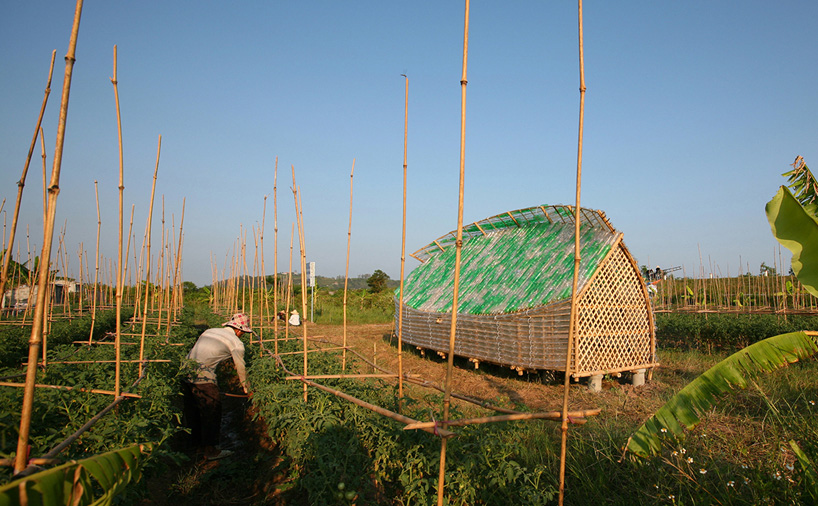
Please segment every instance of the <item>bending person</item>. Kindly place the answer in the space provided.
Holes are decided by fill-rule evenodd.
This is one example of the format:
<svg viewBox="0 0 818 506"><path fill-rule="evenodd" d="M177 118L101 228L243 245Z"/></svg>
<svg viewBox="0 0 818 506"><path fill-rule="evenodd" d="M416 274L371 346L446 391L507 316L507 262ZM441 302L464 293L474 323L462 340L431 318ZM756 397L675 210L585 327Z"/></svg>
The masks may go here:
<svg viewBox="0 0 818 506"><path fill-rule="evenodd" d="M246 333L254 333L249 326L249 317L242 313L237 313L220 328L212 328L205 331L200 335L187 357L197 362L196 370L183 384L185 425L191 429L192 445L202 448L206 459L215 460L226 457L233 452L227 450L221 450L219 446L222 409L219 389L217 381L216 368L224 360L232 357L243 391L248 394L244 359L245 347L240 338Z"/></svg>

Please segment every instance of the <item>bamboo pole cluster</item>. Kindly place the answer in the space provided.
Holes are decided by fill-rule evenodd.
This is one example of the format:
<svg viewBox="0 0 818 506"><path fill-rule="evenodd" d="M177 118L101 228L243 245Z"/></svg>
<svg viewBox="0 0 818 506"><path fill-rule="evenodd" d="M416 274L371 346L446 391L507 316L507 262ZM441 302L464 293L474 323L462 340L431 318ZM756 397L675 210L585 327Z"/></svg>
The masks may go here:
<svg viewBox="0 0 818 506"><path fill-rule="evenodd" d="M43 131L41 123L49 92L55 52L52 57L49 81L32 142L21 179L18 183L18 195L16 208L0 280L0 293L5 297L5 288L11 285L13 297L26 287L27 297L22 319L15 315L14 322L30 326L29 350L24 383L1 382L0 386L24 388L16 455L13 463L16 474L26 470L34 393L37 388L70 390L74 387L36 383L37 368L46 365L47 337L50 325L56 318L71 318L84 314L85 295L89 290L85 278L89 273L87 253L81 243L78 254L80 275L77 283L70 276L69 258L65 240L67 220L58 235L56 249L54 245L56 210L71 83L83 1L77 0L68 52L65 58L66 64L55 150L50 180L46 183L46 162ZM94 264L94 281L91 289L91 332L85 344L93 344L96 310L116 300L116 331L112 333L115 342L98 342L115 345L115 360L94 362L115 362L114 389L78 389L89 393L115 395L117 403L126 398L140 397L135 394L121 392L121 344L121 329L121 313L126 294L135 292L125 288L133 219L132 205L127 247L123 255L124 179L121 123L117 74L117 49L114 45L112 83L114 88L119 146L119 172L118 241L116 265L109 259L107 263L107 278L103 284L101 273L106 264L99 253L102 217L100 212L98 182L94 181L97 215L97 240ZM22 269L18 268L8 277L17 225L17 217L27 171L38 134L42 150L44 191L43 242L39 264L33 265L27 279L21 279ZM170 327L183 303L180 280L182 237L182 223L179 227L179 238L173 270L169 267L173 253L172 243L165 241L164 218L163 213L163 248L159 263L162 276L156 283L164 289L156 291L149 305L150 285L150 217L145 238L149 248L145 261L145 284L142 322L148 321L146 317L148 306L159 308L158 329L162 322L162 308L166 309L164 324ZM126 360L140 363L140 374L133 388L144 376L144 364L163 360L145 360L143 353L145 328L144 324L139 361ZM72 286L81 285L75 300L71 300ZM66 364L83 364L89 361L60 361ZM143 268L134 256L134 260L140 272ZM29 245L28 262L32 258ZM151 210L154 206L152 189ZM6 231L4 227L3 236L5 245ZM183 199L182 222L184 218L184 203ZM80 304L75 307L76 298Z"/></svg>

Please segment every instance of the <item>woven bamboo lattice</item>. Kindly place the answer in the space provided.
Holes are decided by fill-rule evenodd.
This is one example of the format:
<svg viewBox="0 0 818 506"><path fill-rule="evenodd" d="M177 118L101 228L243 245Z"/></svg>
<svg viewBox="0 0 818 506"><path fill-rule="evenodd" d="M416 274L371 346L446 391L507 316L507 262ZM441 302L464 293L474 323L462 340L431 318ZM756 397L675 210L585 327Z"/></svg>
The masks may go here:
<svg viewBox="0 0 818 506"><path fill-rule="evenodd" d="M571 284L573 273L573 212L569 206L539 206L502 214L464 227L464 242L462 250L460 294L455 354L473 359L524 369L564 370L570 320ZM581 240L579 336L574 361L574 376L630 370L651 366L653 360L653 326L647 292L634 264L616 232L601 211L581 209ZM412 255L425 263L415 269L405 283L403 311L403 341L418 347L440 351L448 350L450 326L452 274L455 250L451 234L447 234Z"/></svg>

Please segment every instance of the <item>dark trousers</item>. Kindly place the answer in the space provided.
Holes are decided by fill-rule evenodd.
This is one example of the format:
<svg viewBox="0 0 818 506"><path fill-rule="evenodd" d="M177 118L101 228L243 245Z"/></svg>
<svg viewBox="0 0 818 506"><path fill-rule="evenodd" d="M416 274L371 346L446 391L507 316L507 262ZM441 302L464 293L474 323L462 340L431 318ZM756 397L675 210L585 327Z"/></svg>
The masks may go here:
<svg viewBox="0 0 818 506"><path fill-rule="evenodd" d="M184 425L191 429L191 443L195 446L218 446L220 438L220 432L222 409L218 386L213 383L190 383L184 380L183 384L184 404Z"/></svg>

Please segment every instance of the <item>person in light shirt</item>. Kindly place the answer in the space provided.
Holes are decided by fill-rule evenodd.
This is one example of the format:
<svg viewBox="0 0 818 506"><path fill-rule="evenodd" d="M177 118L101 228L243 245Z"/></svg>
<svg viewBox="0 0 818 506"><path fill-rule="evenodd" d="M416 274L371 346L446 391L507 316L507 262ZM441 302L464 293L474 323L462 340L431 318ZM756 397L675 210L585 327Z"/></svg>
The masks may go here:
<svg viewBox="0 0 818 506"><path fill-rule="evenodd" d="M237 313L219 328L212 328L202 332L186 358L196 361L196 369L183 383L185 424L191 431L192 444L203 451L205 459L216 460L226 457L233 452L219 448L222 409L216 371L219 364L227 359L232 359L235 366L242 389L248 394L244 356L245 348L240 338L246 333L254 333L249 325L249 317L243 313Z"/></svg>

